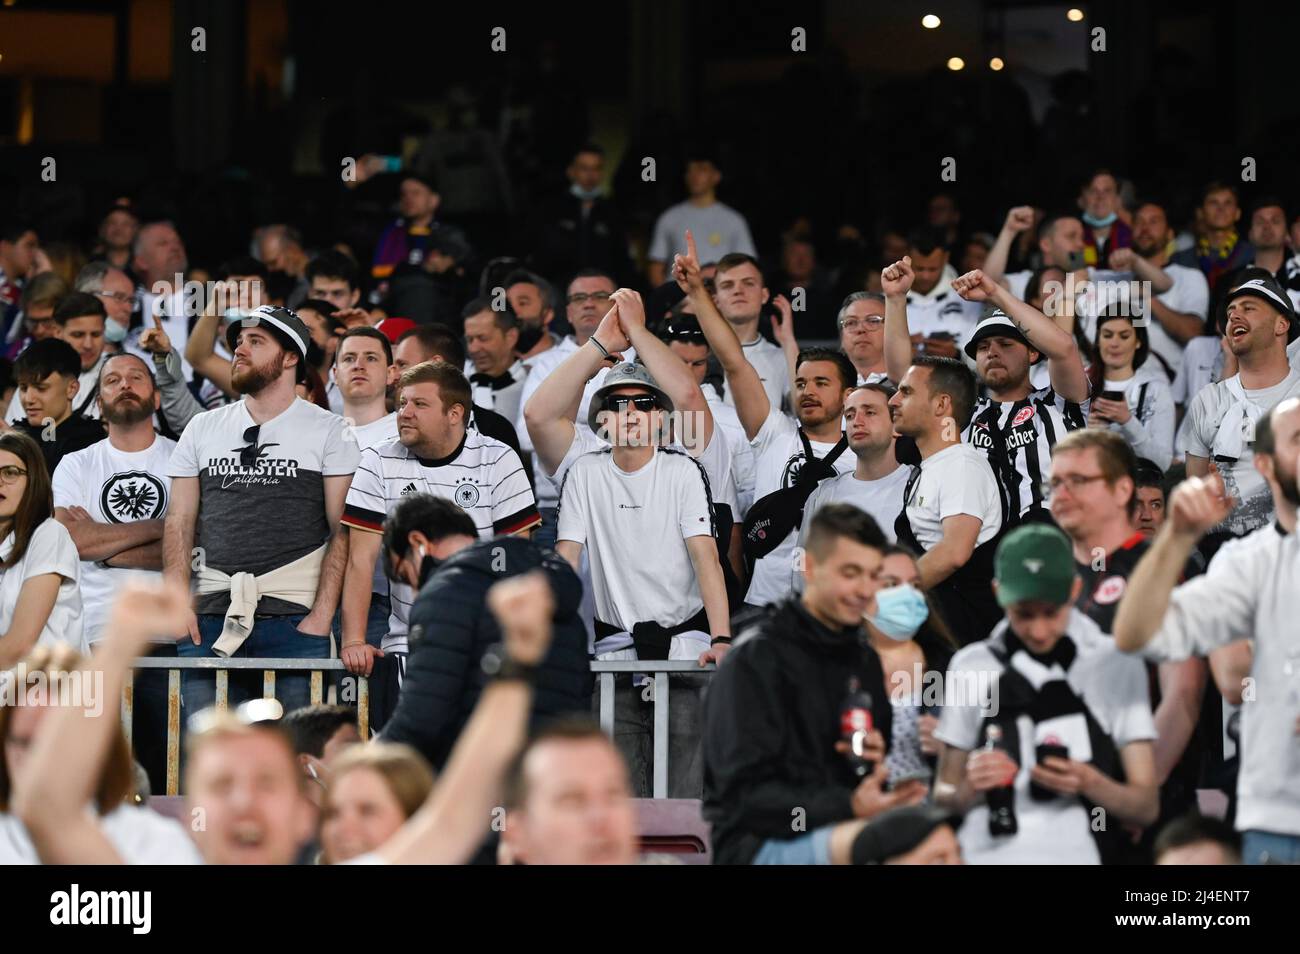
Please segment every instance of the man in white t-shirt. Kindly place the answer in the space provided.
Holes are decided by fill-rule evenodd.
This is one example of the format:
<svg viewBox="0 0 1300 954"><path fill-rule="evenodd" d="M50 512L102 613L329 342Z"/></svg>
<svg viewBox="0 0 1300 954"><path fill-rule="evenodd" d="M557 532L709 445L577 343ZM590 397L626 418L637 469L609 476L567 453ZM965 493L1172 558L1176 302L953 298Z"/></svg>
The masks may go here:
<svg viewBox="0 0 1300 954"><path fill-rule="evenodd" d="M361 326L348 331L340 340L335 356L334 376L343 400L343 417L350 427L344 435L353 437L360 452L399 439L395 413L387 410L386 393L398 378L390 341L383 333L370 326ZM364 642L378 649L387 633L390 613L389 580L381 565L377 564L373 579L369 611L365 618L364 633L350 632L346 624L348 617L346 601L342 608L343 618L338 621L341 654L354 642Z"/></svg>
<svg viewBox="0 0 1300 954"><path fill-rule="evenodd" d="M984 638L1000 616L991 591L993 547L1002 525L1003 507L998 486L986 455L960 438L975 404L975 379L967 367L958 360L922 355L916 357L891 400L896 434L914 440L921 463L912 467L904 493L904 507L895 526L898 542L921 554L918 564L921 586L932 594L945 621L963 645Z"/></svg>
<svg viewBox="0 0 1300 954"><path fill-rule="evenodd" d="M713 301L717 311L728 323L741 344L744 357L754 369L766 393L768 402L778 411L785 411L791 380L790 359L783 347L768 340L759 333L759 321L763 306L770 299L765 279L756 259L749 255L737 253L725 256L717 262ZM729 377L723 399L730 406L737 406ZM778 307L787 323L792 313L784 299L778 296ZM779 333L782 327L774 323L774 333ZM693 249L695 239L692 233L689 245ZM698 316L700 307L692 302Z"/></svg>
<svg viewBox="0 0 1300 954"><path fill-rule="evenodd" d="M563 478L556 550L580 573L583 550L589 553L595 612L595 652L598 659L698 659L701 665L720 657L712 646L730 642L729 602L715 536L715 514L703 466L685 453L664 446L673 401L642 366L625 363L612 370L594 397L587 425L610 438L611 448L579 456ZM679 692L673 695L688 705L670 709L669 797L699 797L702 790L702 765L699 758L698 693ZM637 792L650 794L650 716L639 691L625 685L616 690L616 740L626 749Z"/></svg>
<svg viewBox="0 0 1300 954"><path fill-rule="evenodd" d="M952 287L951 282L958 275L949 264L948 250L944 247L942 235L933 229L923 228L915 231L909 238L909 254L915 278L906 296L910 329L913 335L913 343L923 349L923 353L946 357L958 358L968 336L980 318L982 309L979 302L965 300Z"/></svg>
<svg viewBox="0 0 1300 954"><path fill-rule="evenodd" d="M844 402L844 423L849 448L857 461L854 471L825 480L815 489L805 505L799 538L800 548L805 544L816 511L829 503L850 503L875 519L889 543L896 541L895 525L904 504L904 492L911 470L899 464L896 456L894 430L890 402L895 390L883 383L858 386L850 391Z"/></svg>
<svg viewBox="0 0 1300 954"><path fill-rule="evenodd" d="M1209 306L1209 286L1201 269L1170 263L1174 234L1169 225L1166 210L1157 202L1145 201L1134 211L1132 250L1119 250L1110 257L1110 267L1123 271L1133 271L1138 279L1150 282L1153 292L1148 332L1151 349L1174 374L1178 374L1184 349L1188 342L1205 333L1205 321Z"/></svg>
<svg viewBox="0 0 1300 954"><path fill-rule="evenodd" d="M288 308L262 306L227 329L234 358L231 381L243 400L196 416L186 428L172 456L167 473L173 480L164 536L164 575L187 588L197 568L196 603L198 614L178 648L180 656L213 656L330 658L331 626L338 601L347 552L346 537L337 530L359 455L356 442L345 437L345 420L295 396L295 379L304 375L309 333L304 323ZM309 704L309 675L278 672L275 692L288 710ZM216 685L199 672L183 675L183 703L193 712L212 703ZM230 679L231 702L261 693L261 682Z"/></svg>
<svg viewBox="0 0 1300 954"><path fill-rule="evenodd" d="M812 349L800 352L796 365L795 396L799 424L779 411L744 348L732 322L728 322L704 286L692 234L687 233L688 253L674 259L674 277L687 295L709 345L721 363L738 416L753 449L755 464L755 503L746 518L753 531L749 557L755 561L745 603L755 608L782 600L792 592L798 567L795 552L803 501L784 491L800 493L832 467L835 473L846 473L854 467L842 426L844 395L856 379L856 369L843 353L826 349ZM812 469L800 480L810 455L815 458Z"/></svg>
<svg viewBox="0 0 1300 954"><path fill-rule="evenodd" d="M1146 826L1156 821L1159 807L1152 741L1156 735L1149 702L1146 670L1140 661L1124 655L1094 622L1073 607L1081 588L1068 538L1056 528L1040 524L1020 527L1009 533L997 550L995 585L1007 617L990 636L957 652L949 666L944 704L935 736L943 744L935 790L937 804L966 814L959 836L965 861L971 864L1097 864L1113 860L1129 825ZM1106 825L1096 826L1097 810L1105 814Z"/></svg>
<svg viewBox="0 0 1300 954"><path fill-rule="evenodd" d="M64 457L52 480L55 518L67 528L81 558L80 575L85 643L92 648L102 637L111 602L125 580L133 576L161 579L163 526L170 493L168 466L176 443L155 433L152 419L161 401L148 366L138 356L127 353L108 358L97 384L97 401L107 428L107 438ZM136 675L133 751L155 785L165 781L166 711L167 676L163 670L145 670ZM174 639L156 645L151 656L177 656Z"/></svg>
<svg viewBox="0 0 1300 954"><path fill-rule="evenodd" d="M1223 479L1228 495L1241 502L1215 531L1241 536L1273 520L1273 502L1266 483L1253 464L1254 425L1262 414L1286 398L1300 396L1300 373L1288 364L1287 345L1299 332L1289 298L1273 276L1263 270L1246 270L1241 283L1226 295L1227 341L1240 369L1237 374L1202 389L1192 400L1187 412L1183 440L1188 476L1208 476L1212 465Z"/></svg>
<svg viewBox="0 0 1300 954"><path fill-rule="evenodd" d="M376 657L389 657L372 687L372 724L379 727L396 704L408 649L407 630L415 591L407 584L393 581L389 589L392 612L380 650L370 645L362 638L380 551L384 519L404 497L421 492L452 500L470 515L482 539L502 534L529 534L540 520L531 488L518 455L510 447L467 426L466 416L471 404L469 383L458 368L444 362L426 362L409 367L398 381L398 439L363 450L347 499L341 523L348 529L349 552L343 586L344 664L354 674L369 675Z"/></svg>

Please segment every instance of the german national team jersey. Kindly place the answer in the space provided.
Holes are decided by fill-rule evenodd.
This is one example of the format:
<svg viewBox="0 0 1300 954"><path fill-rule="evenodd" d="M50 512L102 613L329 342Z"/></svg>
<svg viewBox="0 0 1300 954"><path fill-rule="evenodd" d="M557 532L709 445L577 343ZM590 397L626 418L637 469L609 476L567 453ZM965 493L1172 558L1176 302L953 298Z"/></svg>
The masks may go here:
<svg viewBox="0 0 1300 954"><path fill-rule="evenodd" d="M424 493L453 501L470 515L481 539L528 530L540 522L533 493L518 454L503 443L469 429L455 453L440 459L422 459L398 440L364 450L346 500L342 524L364 531L381 532L384 520L404 497ZM390 590L392 609L389 632L381 647L384 651L406 652L407 622L415 594L410 586L394 582Z"/></svg>
<svg viewBox="0 0 1300 954"><path fill-rule="evenodd" d="M1056 442L1068 432L1086 425L1086 406L1064 400L1051 387L1033 391L1021 401L996 403L984 397L978 400L970 423L963 436L964 441L986 453L1003 492L1008 520L1033 509L1046 508L1048 504L1045 484L1050 475L1051 451Z"/></svg>

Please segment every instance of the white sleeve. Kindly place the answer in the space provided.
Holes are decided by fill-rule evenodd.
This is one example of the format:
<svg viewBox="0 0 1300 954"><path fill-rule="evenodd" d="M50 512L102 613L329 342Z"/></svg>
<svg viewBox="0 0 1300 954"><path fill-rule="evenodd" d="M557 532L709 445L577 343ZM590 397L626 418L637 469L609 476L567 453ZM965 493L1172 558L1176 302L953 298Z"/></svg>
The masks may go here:
<svg viewBox="0 0 1300 954"><path fill-rule="evenodd" d="M987 683L990 673L1000 672L1001 668L984 647L972 646L958 652L951 661L944 681L945 697L934 736L948 745L969 752L979 744L980 728L984 720L983 707L977 693L965 689L976 687L981 678Z"/></svg>
<svg viewBox="0 0 1300 954"><path fill-rule="evenodd" d="M1210 389L1205 388L1193 398L1186 411L1186 425L1184 429L1184 445L1182 449L1185 453L1208 459L1211 455L1211 444L1206 442L1206 437L1203 433ZM1214 440L1211 434L1210 441Z"/></svg>
<svg viewBox="0 0 1300 954"><path fill-rule="evenodd" d="M822 504L823 490L830 481L824 481L819 483L806 502L803 517L798 536L798 546L802 549L805 545L810 530L811 522L815 514Z"/></svg>
<svg viewBox="0 0 1300 954"><path fill-rule="evenodd" d="M992 510L1001 511L1001 498L997 483L988 464L984 461L984 467L964 469L960 474L946 473L940 488L939 513L940 521L956 515L969 515L981 520Z"/></svg>
<svg viewBox="0 0 1300 954"><path fill-rule="evenodd" d="M1104 685L1104 700L1100 706L1106 713L1109 724L1105 727L1118 749L1137 741L1155 740L1156 732L1150 702L1146 666L1138 659L1117 654L1118 659L1107 661L1113 664L1108 668Z"/></svg>
<svg viewBox="0 0 1300 954"><path fill-rule="evenodd" d="M52 476L53 504L55 508L66 508L86 505L82 480L83 463L86 458L82 452L76 452L63 457Z"/></svg>
<svg viewBox="0 0 1300 954"><path fill-rule="evenodd" d="M1173 441L1175 425L1175 411L1169 387L1160 381L1152 381L1148 387L1141 420L1136 412L1132 413L1128 422L1118 428L1137 456L1153 461L1162 471L1168 469L1173 455ZM1141 393L1141 388L1132 388L1129 393Z"/></svg>
<svg viewBox="0 0 1300 954"><path fill-rule="evenodd" d="M557 531L557 541L566 540L585 545L587 540L587 528L590 517L589 496L587 489L586 466L579 466L570 469L563 483L562 494L560 501Z"/></svg>
<svg viewBox="0 0 1300 954"><path fill-rule="evenodd" d="M360 449L354 431L342 417L331 415L327 423L328 428L322 453L321 474L326 477L355 474L360 458Z"/></svg>
<svg viewBox="0 0 1300 954"><path fill-rule="evenodd" d="M759 430L751 440L750 444L753 449L755 458L759 456L776 440L797 430L797 425L776 406L770 404L769 413Z"/></svg>
<svg viewBox="0 0 1300 954"><path fill-rule="evenodd" d="M1265 575L1244 559L1215 559L1216 572L1195 577L1175 588L1160 627L1141 652L1148 659L1155 661L1186 659L1195 655L1204 656L1216 648L1254 635L1258 588ZM1230 572L1224 572L1230 562L1236 564Z"/></svg>
<svg viewBox="0 0 1300 954"><path fill-rule="evenodd" d="M675 482L678 487L674 495L677 501L678 524L683 539L699 536L709 536L713 533L708 497L705 490L705 480L698 462L687 459L675 462L686 466L677 466L675 469L680 475Z"/></svg>
<svg viewBox="0 0 1300 954"><path fill-rule="evenodd" d="M1209 289L1207 279L1199 269L1189 269L1180 273L1177 304L1168 306L1185 313L1191 313L1203 318L1207 315L1209 304Z"/></svg>
<svg viewBox="0 0 1300 954"><path fill-rule="evenodd" d="M22 581L41 575L56 574L73 581L78 581L79 556L68 530L51 516L38 527L30 539L27 550L21 562L23 568Z"/></svg>
<svg viewBox="0 0 1300 954"><path fill-rule="evenodd" d="M190 420L183 430L175 448L168 461L167 476L171 478L186 477L197 477L200 471L198 451L196 447L200 431L204 425L203 413Z"/></svg>

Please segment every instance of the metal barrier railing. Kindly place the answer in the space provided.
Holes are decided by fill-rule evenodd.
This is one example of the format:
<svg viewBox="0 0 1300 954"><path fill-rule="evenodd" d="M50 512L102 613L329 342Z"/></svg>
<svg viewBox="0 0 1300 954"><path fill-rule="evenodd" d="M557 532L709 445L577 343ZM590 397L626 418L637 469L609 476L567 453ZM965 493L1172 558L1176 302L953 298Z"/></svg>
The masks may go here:
<svg viewBox="0 0 1300 954"><path fill-rule="evenodd" d="M310 700L315 705L325 700L324 672L347 671L340 659L212 657L186 658L170 657L143 657L134 661L135 670L168 670L166 766L166 795L179 794L181 730L181 670L211 670L215 673L217 709L224 710L228 707L229 671L250 670L263 672L263 698L274 698L276 671L306 671L310 673ZM668 754L669 750L670 674L709 674L717 668L713 665L702 667L695 661L640 661L592 661L590 670L598 676L598 709L601 728L613 738L615 729L615 675L622 673L653 675L653 798L666 798L668 790ZM358 728L362 739L369 739L369 690L367 677L357 677ZM123 687L121 710L124 731L130 741L133 721L134 687L132 678Z"/></svg>
<svg viewBox="0 0 1300 954"><path fill-rule="evenodd" d="M717 668L712 664L702 667L694 660L656 661L626 660L622 661L595 661L591 663L591 670L598 675L599 699L599 718L602 729L613 738L615 730L615 675L621 673L653 675L653 726L652 745L653 759L652 798L666 798L668 794L669 744L669 674L697 674L710 673Z"/></svg>
<svg viewBox="0 0 1300 954"><path fill-rule="evenodd" d="M275 698L276 671L310 671L310 698L313 705L325 701L324 672L345 671L344 663L339 659L210 657L189 658L168 657L146 657L135 660L134 668L138 670L168 670L166 768L166 795L179 794L181 730L181 670L215 670L216 708L224 711L228 705L229 671L234 670L253 670L263 672L263 698ZM358 681L357 698L359 733L363 739L369 739L369 690L367 677L356 677ZM123 687L122 720L127 739L131 739L133 717L134 687L132 678Z"/></svg>

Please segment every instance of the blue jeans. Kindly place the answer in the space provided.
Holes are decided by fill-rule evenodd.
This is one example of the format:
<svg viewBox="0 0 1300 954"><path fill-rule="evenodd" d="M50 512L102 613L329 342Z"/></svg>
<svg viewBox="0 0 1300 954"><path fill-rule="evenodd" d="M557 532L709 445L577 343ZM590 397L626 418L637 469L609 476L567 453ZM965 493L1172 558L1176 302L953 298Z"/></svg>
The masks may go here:
<svg viewBox="0 0 1300 954"><path fill-rule="evenodd" d="M1251 865L1274 864L1300 864L1300 835L1283 834L1254 829L1243 832L1243 863Z"/></svg>
<svg viewBox="0 0 1300 954"><path fill-rule="evenodd" d="M830 836L834 826L828 825L790 839L770 839L765 841L750 863L756 865L827 865L831 863L829 847Z"/></svg>
<svg viewBox="0 0 1300 954"><path fill-rule="evenodd" d="M257 617L250 635L234 654L233 658L294 658L325 659L330 657L330 638L300 633L296 628L305 613L286 616ZM216 691L215 674L188 669L182 673L182 705L185 719L214 704ZM310 703L310 673L306 671L276 673L275 694L287 713ZM224 624L224 615L200 614L198 620L201 644L196 646L188 638L178 643L178 655L187 658L214 656L213 647L220 635ZM262 697L263 673L259 670L231 670L228 684L228 704L231 709L246 701Z"/></svg>

